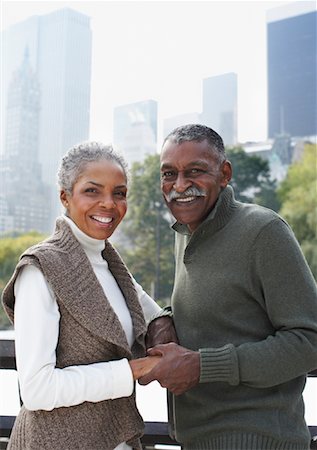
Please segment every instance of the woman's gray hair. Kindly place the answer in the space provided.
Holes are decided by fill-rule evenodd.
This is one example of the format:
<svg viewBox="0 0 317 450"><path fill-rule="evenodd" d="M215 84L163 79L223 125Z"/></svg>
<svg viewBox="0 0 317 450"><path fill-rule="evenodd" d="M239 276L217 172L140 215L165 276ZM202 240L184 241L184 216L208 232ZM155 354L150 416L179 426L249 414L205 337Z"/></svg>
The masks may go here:
<svg viewBox="0 0 317 450"><path fill-rule="evenodd" d="M59 188L70 194L72 194L73 187L85 169L88 163L104 160L110 161L116 163L121 166L125 175L126 179L128 179L128 173L127 164L124 158L114 150L112 146L97 142L84 142L69 149L62 159L57 173L57 177Z"/></svg>

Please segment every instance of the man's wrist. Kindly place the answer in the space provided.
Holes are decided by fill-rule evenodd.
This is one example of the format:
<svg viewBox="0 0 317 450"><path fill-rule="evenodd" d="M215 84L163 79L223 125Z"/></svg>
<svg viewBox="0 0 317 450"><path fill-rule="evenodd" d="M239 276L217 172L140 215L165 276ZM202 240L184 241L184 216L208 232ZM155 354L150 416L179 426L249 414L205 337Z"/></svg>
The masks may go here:
<svg viewBox="0 0 317 450"><path fill-rule="evenodd" d="M162 317L168 317L173 318L173 315L171 306L167 306L165 307L159 311L153 314L148 321L148 325L155 320Z"/></svg>

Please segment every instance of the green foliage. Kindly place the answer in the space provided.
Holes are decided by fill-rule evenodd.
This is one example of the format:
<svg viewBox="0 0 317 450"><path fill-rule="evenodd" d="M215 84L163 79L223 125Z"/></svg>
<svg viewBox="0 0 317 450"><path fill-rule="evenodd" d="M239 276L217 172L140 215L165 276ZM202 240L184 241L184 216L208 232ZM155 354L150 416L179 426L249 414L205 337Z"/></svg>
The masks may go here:
<svg viewBox="0 0 317 450"><path fill-rule="evenodd" d="M148 293L154 293L155 299L168 302L171 295L174 275L174 232L170 228L170 216L162 196L160 188L160 164L159 155L149 155L143 163L134 163L132 170L132 177L128 195L128 212L121 227L128 242L124 245L117 245L122 256L133 275Z"/></svg>
<svg viewBox="0 0 317 450"><path fill-rule="evenodd" d="M289 167L287 175L285 179L281 184L278 190L278 195L282 204L280 213L288 222L292 228L299 242L310 267L316 279L317 277L317 198L316 155L317 146L312 144L305 145L303 156L300 161L294 163Z"/></svg>
<svg viewBox="0 0 317 450"><path fill-rule="evenodd" d="M44 236L36 232L32 232L15 237L5 237L0 239L0 290L2 294L3 289L9 280L11 276L18 261L19 257L23 252L25 250L32 245L33 245L44 239ZM9 322L2 308L0 308L0 329L9 327Z"/></svg>
<svg viewBox="0 0 317 450"><path fill-rule="evenodd" d="M244 202L257 203L275 210L279 210L279 202L276 195L276 183L270 179L270 171L268 161L256 155L249 155L240 147L226 149L227 157L232 164L233 170L233 176L230 183L234 189L237 200Z"/></svg>

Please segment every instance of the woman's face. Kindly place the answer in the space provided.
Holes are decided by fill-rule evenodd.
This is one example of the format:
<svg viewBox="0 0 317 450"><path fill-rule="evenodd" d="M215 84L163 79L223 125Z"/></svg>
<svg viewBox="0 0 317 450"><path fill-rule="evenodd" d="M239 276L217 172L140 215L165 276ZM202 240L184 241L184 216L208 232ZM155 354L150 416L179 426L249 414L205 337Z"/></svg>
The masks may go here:
<svg viewBox="0 0 317 450"><path fill-rule="evenodd" d="M80 230L89 236L96 239L103 240L109 238L123 218L127 209L127 182L125 174L121 166L114 161L100 160L99 161L88 163L77 181L74 185L72 194L69 194L62 190L60 196L62 202L67 211L67 215L73 220Z"/></svg>

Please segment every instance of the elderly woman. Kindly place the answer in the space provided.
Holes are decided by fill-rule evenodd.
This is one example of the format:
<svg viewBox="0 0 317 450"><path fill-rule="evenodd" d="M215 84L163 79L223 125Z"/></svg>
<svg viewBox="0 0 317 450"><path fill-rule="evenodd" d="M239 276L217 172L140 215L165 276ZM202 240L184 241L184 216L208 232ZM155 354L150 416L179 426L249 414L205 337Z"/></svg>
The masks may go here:
<svg viewBox="0 0 317 450"><path fill-rule="evenodd" d="M8 448L12 450L115 450L139 449L143 423L135 404L134 380L146 374L157 362L157 357L144 357L145 321L159 313L160 309L135 281L118 254L108 240L125 215L127 208L127 178L125 161L110 147L97 143L85 143L71 149L62 160L58 175L61 201L67 212L57 220L55 234L24 252L10 281L4 291L3 300L6 311L15 326L16 356L21 395L24 404L15 422Z"/></svg>

